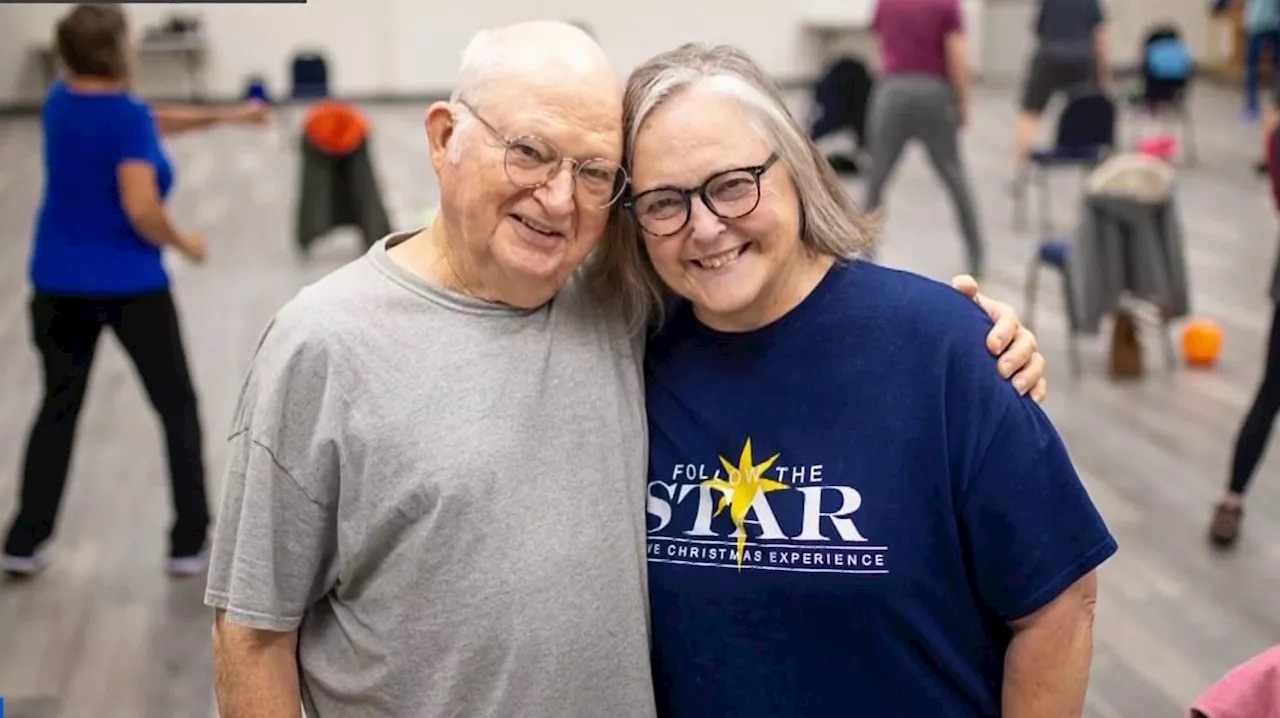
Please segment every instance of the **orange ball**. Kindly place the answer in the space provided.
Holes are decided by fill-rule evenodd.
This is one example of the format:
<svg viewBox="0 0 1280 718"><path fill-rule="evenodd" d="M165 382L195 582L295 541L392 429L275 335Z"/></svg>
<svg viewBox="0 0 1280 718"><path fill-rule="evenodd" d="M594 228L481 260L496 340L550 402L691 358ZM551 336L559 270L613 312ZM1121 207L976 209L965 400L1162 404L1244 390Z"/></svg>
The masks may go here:
<svg viewBox="0 0 1280 718"><path fill-rule="evenodd" d="M1221 328L1211 320L1203 319L1195 319L1188 322L1184 328L1182 338L1182 344L1185 361L1191 366L1206 367L1214 365L1220 354L1223 344L1223 334Z"/></svg>

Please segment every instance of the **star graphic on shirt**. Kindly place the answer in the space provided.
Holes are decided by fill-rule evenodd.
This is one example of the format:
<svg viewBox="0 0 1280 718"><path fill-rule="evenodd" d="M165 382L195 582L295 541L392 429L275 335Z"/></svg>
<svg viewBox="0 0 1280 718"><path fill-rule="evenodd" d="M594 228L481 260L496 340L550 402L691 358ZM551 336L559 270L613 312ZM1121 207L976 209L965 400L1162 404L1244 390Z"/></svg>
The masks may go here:
<svg viewBox="0 0 1280 718"><path fill-rule="evenodd" d="M745 520L747 512L757 495L785 489L790 487L764 475L774 464L781 454L776 454L759 464L754 463L751 440L748 436L736 467L722 456L718 457L728 476L728 480L717 478L703 480L702 485L719 490L722 494L713 518L720 515L727 506L730 510L730 518L738 530L737 547L737 565L741 570L746 539Z"/></svg>

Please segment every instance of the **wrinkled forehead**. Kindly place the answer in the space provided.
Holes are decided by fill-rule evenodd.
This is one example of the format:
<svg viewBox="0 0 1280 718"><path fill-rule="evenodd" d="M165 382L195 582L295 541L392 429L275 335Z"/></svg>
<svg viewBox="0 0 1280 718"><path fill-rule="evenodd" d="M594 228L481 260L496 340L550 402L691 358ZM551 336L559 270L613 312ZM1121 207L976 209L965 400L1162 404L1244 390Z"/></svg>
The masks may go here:
<svg viewBox="0 0 1280 718"><path fill-rule="evenodd" d="M672 96L652 111L643 121L637 131L628 169L636 192L655 185L693 186L710 176L728 169L759 164L764 161L772 148L742 103L732 96L701 89L690 89Z"/></svg>
<svg viewBox="0 0 1280 718"><path fill-rule="evenodd" d="M621 162L623 140L620 98L611 93L557 85L527 85L518 91L505 92L495 96L494 100L478 108L481 115L510 139L525 136L535 136L555 146L563 156L580 160L603 158L616 162Z"/></svg>

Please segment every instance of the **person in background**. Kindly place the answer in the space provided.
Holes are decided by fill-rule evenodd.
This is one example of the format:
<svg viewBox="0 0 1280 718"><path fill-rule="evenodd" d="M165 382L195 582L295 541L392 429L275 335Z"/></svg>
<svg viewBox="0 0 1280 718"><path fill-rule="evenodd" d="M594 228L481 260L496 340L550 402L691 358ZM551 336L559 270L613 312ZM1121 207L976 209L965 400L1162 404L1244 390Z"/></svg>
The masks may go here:
<svg viewBox="0 0 1280 718"><path fill-rule="evenodd" d="M1261 115L1260 99L1260 66L1266 51L1273 76L1280 74L1280 0L1245 0L1243 24L1247 37L1244 80L1245 118L1250 121L1257 121Z"/></svg>
<svg viewBox="0 0 1280 718"><path fill-rule="evenodd" d="M1214 507L1208 533L1209 540L1216 547L1224 549L1234 547L1239 539L1243 519L1245 495L1269 442L1276 417L1280 410L1280 255L1277 255L1273 269L1269 298L1272 304L1272 319L1265 355L1263 373L1254 399L1238 431L1225 492ZM1280 212L1280 147L1276 146L1274 125L1266 147L1266 165L1273 207Z"/></svg>
<svg viewBox="0 0 1280 718"><path fill-rule="evenodd" d="M625 162L633 190L625 205L634 217L630 273L654 284L653 315L666 317L645 351L649 458L649 580L655 690L662 718L802 718L851 715L902 718L1039 718L1082 715L1091 662L1098 568L1118 545L1092 503L1056 430L1038 405L1001 381L979 336L990 323L981 310L942 283L856 259L872 239L835 173L788 111L783 95L755 62L732 47L687 45L642 63L629 80L624 101Z"/></svg>
<svg viewBox="0 0 1280 718"><path fill-rule="evenodd" d="M869 148L873 163L866 187L864 209L870 213L880 209L883 193L909 140L921 141L934 168L945 184L967 248L969 274L979 278L983 272L984 254L977 209L961 157L959 132L968 120L970 104L968 60L964 24L959 0L878 0L873 22L881 53L881 76L876 84L870 106Z"/></svg>
<svg viewBox="0 0 1280 718"><path fill-rule="evenodd" d="M1056 93L1079 94L1107 91L1110 66L1110 53L1106 19L1099 0L1041 0L1034 26L1036 43L1025 78L1015 136L1014 154L1015 166L1014 190L1021 192L1032 150L1037 140L1043 115L1050 101Z"/></svg>
<svg viewBox="0 0 1280 718"><path fill-rule="evenodd" d="M225 122L262 123L269 117L264 105L252 104L220 109L193 107L152 108L129 92L131 56L127 18L119 5L77 5L60 20L56 29L56 51L70 74L50 88L42 112L46 184L35 227L29 274L34 289L29 308L35 346L41 356L44 381L43 397L27 440L16 513L7 532L0 568L14 576L33 576L49 563L42 547L53 533L67 477L77 423L100 333L109 326L129 355L164 426L175 518L170 532L168 570L178 576L199 575L205 568L204 550L209 519L197 403L161 252L171 247L197 263L204 260L207 248L201 235L177 229L165 208L165 199L174 184L174 173L159 136Z"/></svg>

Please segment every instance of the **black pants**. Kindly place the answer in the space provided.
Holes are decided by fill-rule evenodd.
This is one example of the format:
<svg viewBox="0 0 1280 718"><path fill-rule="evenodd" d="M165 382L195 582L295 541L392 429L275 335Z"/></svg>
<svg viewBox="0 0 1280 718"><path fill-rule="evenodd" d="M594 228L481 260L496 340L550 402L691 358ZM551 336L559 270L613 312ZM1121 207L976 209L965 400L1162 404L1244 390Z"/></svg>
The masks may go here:
<svg viewBox="0 0 1280 718"><path fill-rule="evenodd" d="M1274 421L1280 410L1280 306L1276 307L1273 317L1264 375L1253 404L1245 419L1237 439L1233 461L1229 489L1233 493L1244 494L1267 445Z"/></svg>
<svg viewBox="0 0 1280 718"><path fill-rule="evenodd" d="M184 351L174 304L168 291L109 299L37 295L29 303L34 341L43 361L44 397L30 432L24 461L19 507L5 542L6 554L27 557L52 536L68 473L75 431L100 333L109 326L133 361L151 403L162 421L166 438L175 518L170 535L170 555L187 556L198 553L205 541L209 518L205 489L201 431L195 394Z"/></svg>

